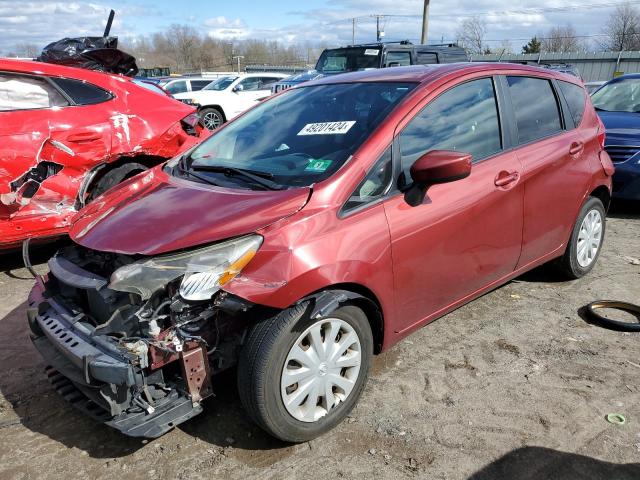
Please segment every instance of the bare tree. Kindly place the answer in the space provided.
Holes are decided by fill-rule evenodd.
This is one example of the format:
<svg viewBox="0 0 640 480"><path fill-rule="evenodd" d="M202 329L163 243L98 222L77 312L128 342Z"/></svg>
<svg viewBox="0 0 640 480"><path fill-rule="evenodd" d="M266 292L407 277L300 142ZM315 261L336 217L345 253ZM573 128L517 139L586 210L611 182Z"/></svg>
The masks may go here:
<svg viewBox="0 0 640 480"><path fill-rule="evenodd" d="M28 58L34 58L38 56L40 52L40 50L37 45L29 43L21 43L14 46L13 56Z"/></svg>
<svg viewBox="0 0 640 480"><path fill-rule="evenodd" d="M487 31L487 26L485 21L479 16L475 16L464 20L459 28L457 32L457 41L472 54L482 54L485 50L485 38Z"/></svg>
<svg viewBox="0 0 640 480"><path fill-rule="evenodd" d="M547 52L553 52L562 53L575 52L584 49L584 43L581 38L578 37L574 27L570 24L563 26L553 26L541 40L541 50Z"/></svg>
<svg viewBox="0 0 640 480"><path fill-rule="evenodd" d="M640 49L640 14L637 9L629 3L625 3L616 7L616 8L607 21L604 26L603 31L605 38L602 42L602 47L608 50L614 51L629 50L636 50Z"/></svg>

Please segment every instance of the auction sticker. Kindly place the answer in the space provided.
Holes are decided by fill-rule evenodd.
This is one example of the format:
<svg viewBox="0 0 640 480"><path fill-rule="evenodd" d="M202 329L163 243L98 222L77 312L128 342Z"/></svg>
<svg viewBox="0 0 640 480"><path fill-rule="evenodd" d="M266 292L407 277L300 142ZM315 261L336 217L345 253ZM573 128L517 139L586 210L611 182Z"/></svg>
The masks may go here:
<svg viewBox="0 0 640 480"><path fill-rule="evenodd" d="M332 162L331 160L317 159L310 159L308 164L305 169L305 171L318 172L323 172L328 169Z"/></svg>
<svg viewBox="0 0 640 480"><path fill-rule="evenodd" d="M340 121L338 122L332 122L312 123L305 125L297 135L299 136L304 135L319 135L342 134L346 134L357 121Z"/></svg>
<svg viewBox="0 0 640 480"><path fill-rule="evenodd" d="M365 49L365 50L364 54L367 55L375 56L379 54L379 50L377 49Z"/></svg>

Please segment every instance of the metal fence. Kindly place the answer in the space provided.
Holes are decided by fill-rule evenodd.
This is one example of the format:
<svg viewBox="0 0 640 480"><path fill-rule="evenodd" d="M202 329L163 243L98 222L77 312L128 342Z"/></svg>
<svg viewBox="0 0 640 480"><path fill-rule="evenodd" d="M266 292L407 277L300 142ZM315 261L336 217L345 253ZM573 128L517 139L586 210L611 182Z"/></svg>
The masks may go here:
<svg viewBox="0 0 640 480"><path fill-rule="evenodd" d="M622 74L640 72L640 51L624 51L622 52L566 53L515 54L502 54L471 55L471 61L478 62L482 61L489 62L506 62L548 64L570 64L577 68L585 82L609 80L615 76Z"/></svg>
<svg viewBox="0 0 640 480"><path fill-rule="evenodd" d="M309 70L313 68L312 66L289 66L267 65L257 65L247 65L245 69L246 73L253 73L266 72L275 73L292 74L301 73Z"/></svg>

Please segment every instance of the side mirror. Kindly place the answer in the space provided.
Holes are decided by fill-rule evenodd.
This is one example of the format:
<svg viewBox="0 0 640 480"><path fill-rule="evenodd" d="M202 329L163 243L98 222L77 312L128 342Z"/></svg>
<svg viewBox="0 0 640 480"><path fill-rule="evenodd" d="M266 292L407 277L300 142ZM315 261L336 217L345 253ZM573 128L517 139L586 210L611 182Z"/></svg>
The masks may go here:
<svg viewBox="0 0 640 480"><path fill-rule="evenodd" d="M244 90L244 86L242 84L238 84L233 88L233 92L242 92Z"/></svg>
<svg viewBox="0 0 640 480"><path fill-rule="evenodd" d="M426 153L416 160L409 170L413 179L413 183L405 193L405 199L409 205L416 206L422 203L426 194L427 189L432 185L451 182L463 179L469 176L471 172L471 165L472 155L467 153L454 151L438 150L433 150Z"/></svg>

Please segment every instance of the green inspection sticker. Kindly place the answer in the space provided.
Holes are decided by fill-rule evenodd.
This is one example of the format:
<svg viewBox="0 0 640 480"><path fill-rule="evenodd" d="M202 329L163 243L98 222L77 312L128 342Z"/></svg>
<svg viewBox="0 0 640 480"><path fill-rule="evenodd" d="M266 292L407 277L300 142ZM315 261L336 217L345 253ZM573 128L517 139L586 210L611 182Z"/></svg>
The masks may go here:
<svg viewBox="0 0 640 480"><path fill-rule="evenodd" d="M328 169L332 162L331 160L317 159L310 159L308 164L305 169L305 171L316 172L323 172Z"/></svg>

